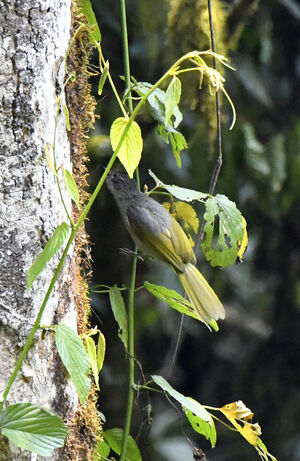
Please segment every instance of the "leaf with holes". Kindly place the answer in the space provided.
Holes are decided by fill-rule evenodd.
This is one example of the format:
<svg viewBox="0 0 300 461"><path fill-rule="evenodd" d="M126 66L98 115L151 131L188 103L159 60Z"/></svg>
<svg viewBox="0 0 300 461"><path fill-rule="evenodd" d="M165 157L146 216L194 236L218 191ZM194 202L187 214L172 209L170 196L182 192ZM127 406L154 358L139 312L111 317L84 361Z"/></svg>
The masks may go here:
<svg viewBox="0 0 300 461"><path fill-rule="evenodd" d="M214 197L209 198L206 202L206 211L204 215L205 222L204 229L204 239L201 245L207 259L212 266L218 266L225 267L231 265L236 261L241 243L244 236L244 226L241 213L237 208L234 202L230 201L226 196L218 194Z"/></svg>
<svg viewBox="0 0 300 461"><path fill-rule="evenodd" d="M128 129L128 119L124 117L118 117L113 123L111 127L110 134L111 143L113 151L115 151L119 145L120 141L126 129L126 133L120 146L117 155L127 172L130 178L132 178L134 172L138 165L140 161L143 147L143 141L140 128L138 124L134 120Z"/></svg>
<svg viewBox="0 0 300 461"><path fill-rule="evenodd" d="M192 233L197 234L199 227L199 220L196 213L195 209L188 203L183 201L172 201L172 205L170 202L163 202L162 204L173 217L182 225L189 239L191 246L194 247L194 242L192 237Z"/></svg>
<svg viewBox="0 0 300 461"><path fill-rule="evenodd" d="M65 439L68 434L68 430L60 417L51 414L29 403L20 403L9 406L1 412L1 429L2 435L6 437L15 445L29 451L36 453L41 456L52 456L54 449L62 447Z"/></svg>
<svg viewBox="0 0 300 461"><path fill-rule="evenodd" d="M210 440L212 448L216 446L216 431L213 419L211 418L209 423L198 416L193 412L185 407L183 407L186 416L194 430L200 434L205 436L207 440ZM193 403L196 407L200 404L195 400L189 397L189 398ZM203 407L200 408L203 409Z"/></svg>
<svg viewBox="0 0 300 461"><path fill-rule="evenodd" d="M174 389L163 377L156 375L151 375L154 382L171 396L182 405L183 410L191 424L193 428L203 435L210 440L212 447L214 447L216 442L216 432L213 420L210 414L200 403L193 399L185 396Z"/></svg>

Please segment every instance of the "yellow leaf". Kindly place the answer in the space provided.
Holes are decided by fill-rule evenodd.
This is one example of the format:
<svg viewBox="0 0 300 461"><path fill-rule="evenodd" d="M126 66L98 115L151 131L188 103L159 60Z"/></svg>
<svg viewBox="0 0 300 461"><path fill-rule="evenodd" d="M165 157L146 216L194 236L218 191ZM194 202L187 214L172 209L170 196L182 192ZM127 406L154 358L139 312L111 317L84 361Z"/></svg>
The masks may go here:
<svg viewBox="0 0 300 461"><path fill-rule="evenodd" d="M97 354L97 363L98 373L100 373L101 369L102 369L104 360L106 347L106 343L104 335L102 334L100 330L98 331L99 337L98 335Z"/></svg>
<svg viewBox="0 0 300 461"><path fill-rule="evenodd" d="M190 235L191 228L195 234L197 233L199 228L199 221L197 217L196 213L193 207L189 204L182 201L178 201L171 204L167 202L164 202L163 205L174 217L178 221L182 221L184 228L188 234L189 240L192 247L194 246L193 238Z"/></svg>
<svg viewBox="0 0 300 461"><path fill-rule="evenodd" d="M80 338L85 341L86 347L90 362L90 366L92 370L97 390L100 390L99 383L99 374L102 368L104 360L105 354L105 350L106 344L104 335L101 332L97 327L95 327L86 331L84 334L80 335ZM98 344L96 345L92 337L98 333Z"/></svg>
<svg viewBox="0 0 300 461"><path fill-rule="evenodd" d="M130 178L132 178L134 172L138 165L140 161L143 147L143 140L141 135L141 131L139 126L134 120L128 130L119 149L118 153L118 157L121 162L126 170ZM124 117L118 117L113 123L111 127L110 134L111 144L114 151L117 149L119 142L128 123L128 119Z"/></svg>
<svg viewBox="0 0 300 461"><path fill-rule="evenodd" d="M251 410L246 407L244 403L241 400L239 401L228 404L224 406L220 409L226 417L231 417L235 419L243 419L247 420L252 419L253 415L254 415L251 411Z"/></svg>
<svg viewBox="0 0 300 461"><path fill-rule="evenodd" d="M96 350L96 346L94 341L90 335L86 339L86 348L88 355L90 363L90 366L92 370L97 391L98 390L100 390L99 383L99 374L97 366Z"/></svg>
<svg viewBox="0 0 300 461"><path fill-rule="evenodd" d="M257 445L259 439L259 435L261 435L261 429L258 423L252 423L252 418L254 414L245 405L242 401L238 401L226 405L220 408L220 410L238 431L251 445Z"/></svg>
<svg viewBox="0 0 300 461"><path fill-rule="evenodd" d="M242 241L238 241L237 243L238 251L237 258L237 262L242 262L243 256L247 248L248 244L248 243L247 223L244 217L242 215L243 228L244 226L244 232Z"/></svg>
<svg viewBox="0 0 300 461"><path fill-rule="evenodd" d="M46 144L45 149L46 159L48 166L50 170L53 174L57 175L57 173L52 159L50 155L50 151L49 146L50 145Z"/></svg>

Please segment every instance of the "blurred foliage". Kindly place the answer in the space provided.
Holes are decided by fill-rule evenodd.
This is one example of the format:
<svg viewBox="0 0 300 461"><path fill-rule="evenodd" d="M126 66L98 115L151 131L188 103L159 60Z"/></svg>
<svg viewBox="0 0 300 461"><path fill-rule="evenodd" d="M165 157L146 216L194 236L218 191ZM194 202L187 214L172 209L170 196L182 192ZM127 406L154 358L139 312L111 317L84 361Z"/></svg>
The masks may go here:
<svg viewBox="0 0 300 461"><path fill-rule="evenodd" d="M281 461L297 461L300 457L300 432L299 423L300 401L300 281L300 98L300 46L299 35L300 7L294 0L266 1L238 0L234 2L213 2L219 16L215 14L217 51L226 54L229 48L231 62L238 71L226 73L226 87L236 106L238 118L235 128L229 133L230 109L227 104L222 109L223 143L224 162L215 193L225 194L238 205L248 223L249 243L243 263L221 270L209 268L202 254L198 254L199 266L225 304L227 315L217 334L212 334L192 319L185 319L179 355L168 379L180 392L192 396L203 404L221 406L228 402L241 399L254 411L263 431L262 437L268 448ZM201 47L208 48L207 23L201 19L205 15L206 1L176 0L127 0L127 6L132 75L138 80L154 82L172 61L186 51ZM183 84L184 100L182 130L190 148L182 156L182 168L178 170L169 146L158 138L155 124L145 110L138 119L145 140L141 168L141 181L152 187L153 182L146 172L150 167L164 182L203 191L208 190L216 153L214 138L208 130L208 119L203 111L205 99L194 101L198 82ZM147 419L148 397L142 393L136 400L132 435L138 438L144 461L193 460L192 451L182 431L182 427L195 444L203 449L210 461L254 460L256 455L239 436L217 425L218 437L216 448L212 451L205 440L190 433L178 414L162 397L150 396L154 408L151 431ZM172 360L180 319L177 313L143 290L137 293L136 318L136 353L147 379L153 373L167 375ZM89 231L93 242L94 282L120 286L128 282L131 259L119 253L119 247L133 247L109 192L104 190L90 216ZM117 337L117 328L110 310L107 295L93 295L94 322L100 327L107 339L107 356L100 379L100 410L106 415L107 427L122 426L124 418L126 379L125 353ZM119 90L123 89L122 49L118 2L103 1L93 3L101 31L104 56L110 61L110 69ZM112 151L106 137L113 120L120 115L112 93L106 84L98 106L100 118L91 138L90 184L94 184L100 173L100 167L106 165ZM173 273L159 263L138 262L137 286L141 286L146 280L177 289ZM143 380L137 369L137 383ZM211 111L215 101L211 98Z"/></svg>

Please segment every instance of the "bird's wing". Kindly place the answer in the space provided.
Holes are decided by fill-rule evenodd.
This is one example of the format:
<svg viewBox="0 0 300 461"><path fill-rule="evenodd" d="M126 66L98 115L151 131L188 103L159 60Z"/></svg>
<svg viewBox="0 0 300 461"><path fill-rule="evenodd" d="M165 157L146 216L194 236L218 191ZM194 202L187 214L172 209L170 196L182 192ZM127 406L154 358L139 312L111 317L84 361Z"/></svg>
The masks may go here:
<svg viewBox="0 0 300 461"><path fill-rule="evenodd" d="M144 253L164 261L172 266L176 272L182 272L184 265L188 262L195 263L195 257L189 241L181 227L173 217L159 204L156 201L157 207L151 203L151 207L146 207L132 206L127 209L127 216L129 225L128 229L133 239L137 245Z"/></svg>

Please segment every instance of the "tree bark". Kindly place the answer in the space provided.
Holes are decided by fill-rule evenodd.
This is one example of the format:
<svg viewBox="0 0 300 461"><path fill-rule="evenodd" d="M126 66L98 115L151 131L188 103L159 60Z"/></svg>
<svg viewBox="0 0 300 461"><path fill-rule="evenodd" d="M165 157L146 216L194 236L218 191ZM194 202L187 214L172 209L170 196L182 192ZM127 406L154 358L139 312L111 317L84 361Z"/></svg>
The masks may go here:
<svg viewBox="0 0 300 461"><path fill-rule="evenodd" d="M59 196L54 175L50 172L45 159L45 145L53 143L56 107L56 95L60 93L64 78L64 60L69 41L71 16L70 9L71 0L2 0L0 7L0 213L0 352L1 361L0 392L4 390L26 338L31 329L58 261L58 256L48 264L30 290L26 292L26 272L43 248L56 227L66 218ZM66 378L56 351L52 333L47 333L45 337L37 336L7 399L7 403L29 402L47 410L52 410L67 419L78 403L74 388ZM44 326L63 320L71 326L76 327L76 312L72 294L73 260L71 251L55 290L48 304L42 320ZM64 115L60 113L58 121L56 143L57 164L71 170L70 151ZM0 460L37 460L43 458L8 445L3 438L0 442ZM68 209L72 209L70 201L64 193ZM59 449L52 460L61 459Z"/></svg>

